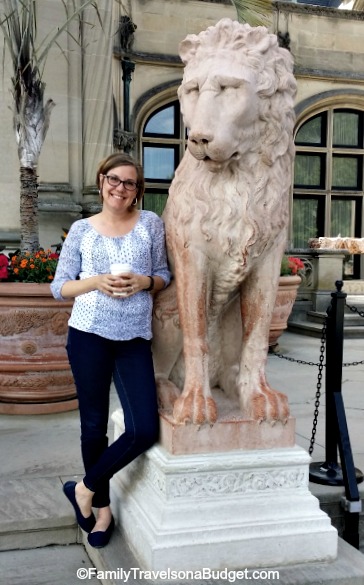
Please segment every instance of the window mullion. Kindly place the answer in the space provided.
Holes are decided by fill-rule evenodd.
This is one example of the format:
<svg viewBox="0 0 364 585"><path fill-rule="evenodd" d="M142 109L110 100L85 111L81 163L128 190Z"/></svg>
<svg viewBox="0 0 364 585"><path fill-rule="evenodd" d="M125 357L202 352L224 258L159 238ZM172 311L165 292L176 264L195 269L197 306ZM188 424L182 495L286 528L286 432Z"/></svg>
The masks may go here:
<svg viewBox="0 0 364 585"><path fill-rule="evenodd" d="M333 110L331 109L327 111L327 149L326 158L325 181L325 190L326 194L325 201L325 221L324 236L329 236L331 231L331 203L332 181L332 175L333 171L332 166L332 156L333 150L332 146L333 136Z"/></svg>

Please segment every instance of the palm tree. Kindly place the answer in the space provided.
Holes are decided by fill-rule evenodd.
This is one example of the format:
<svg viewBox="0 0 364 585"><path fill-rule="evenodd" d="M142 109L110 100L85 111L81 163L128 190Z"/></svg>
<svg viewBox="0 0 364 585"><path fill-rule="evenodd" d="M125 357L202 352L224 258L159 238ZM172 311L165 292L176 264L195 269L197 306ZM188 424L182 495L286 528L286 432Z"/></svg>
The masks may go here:
<svg viewBox="0 0 364 585"><path fill-rule="evenodd" d="M238 19L239 21L248 23L252 26L268 26L271 24L272 0L231 0L237 11Z"/></svg>
<svg viewBox="0 0 364 585"><path fill-rule="evenodd" d="M36 0L1 0L0 17L0 27L4 35L5 45L10 56L12 68L13 122L20 165L20 207L21 247L22 251L35 252L39 247L37 166L42 147L49 127L51 112L55 104L52 99L44 100L45 83L42 78L45 64L49 51L64 31L68 33L68 26L73 19L81 17L81 13L88 5L92 5L96 11L100 20L97 3L92 0L81 0L81 4L75 0L69 3L65 0L61 0L66 14L65 21L38 41L37 36Z"/></svg>

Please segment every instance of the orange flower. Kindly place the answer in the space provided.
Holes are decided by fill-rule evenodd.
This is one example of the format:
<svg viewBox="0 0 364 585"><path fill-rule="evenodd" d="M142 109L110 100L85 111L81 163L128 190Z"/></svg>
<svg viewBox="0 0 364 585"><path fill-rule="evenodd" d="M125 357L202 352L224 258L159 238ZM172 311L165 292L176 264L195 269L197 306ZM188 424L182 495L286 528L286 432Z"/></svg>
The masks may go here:
<svg viewBox="0 0 364 585"><path fill-rule="evenodd" d="M24 252L17 250L10 258L7 258L8 270L8 275L7 279L11 282L21 282L48 283L54 279L54 275L56 270L59 257L59 252L53 252L50 248L46 250L40 248L32 252L28 251ZM0 279L4 281L4 277L0 275Z"/></svg>

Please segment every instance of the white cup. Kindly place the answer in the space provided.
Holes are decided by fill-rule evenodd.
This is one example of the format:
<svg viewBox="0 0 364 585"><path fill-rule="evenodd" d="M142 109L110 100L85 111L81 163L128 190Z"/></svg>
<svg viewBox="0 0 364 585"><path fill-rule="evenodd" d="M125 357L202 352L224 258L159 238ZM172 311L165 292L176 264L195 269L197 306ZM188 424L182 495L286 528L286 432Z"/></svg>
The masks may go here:
<svg viewBox="0 0 364 585"><path fill-rule="evenodd" d="M130 264L126 263L114 263L110 265L110 273L113 275L120 275L120 274L132 272L132 267ZM123 292L114 292L113 294L116 296L127 296L127 293Z"/></svg>

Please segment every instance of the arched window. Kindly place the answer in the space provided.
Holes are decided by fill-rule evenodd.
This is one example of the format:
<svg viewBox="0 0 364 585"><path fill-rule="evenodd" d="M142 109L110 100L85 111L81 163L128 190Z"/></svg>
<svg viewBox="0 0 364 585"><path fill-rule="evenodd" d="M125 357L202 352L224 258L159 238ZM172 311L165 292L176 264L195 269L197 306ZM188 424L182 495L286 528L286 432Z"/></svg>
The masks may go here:
<svg viewBox="0 0 364 585"><path fill-rule="evenodd" d="M362 237L362 209L364 189L363 182L363 165L364 149L363 124L364 112L352 109L332 107L313 116L303 123L298 129L295 140L296 146L292 224L294 248L306 248L308 239L322 236L333 237ZM357 255L346 264L346 276L359 278L360 259Z"/></svg>
<svg viewBox="0 0 364 585"><path fill-rule="evenodd" d="M143 203L144 208L154 211L160 215L164 208L168 194L168 190L176 169L184 153L186 140L186 135L180 112L179 101L175 100L153 111L148 117L143 125L142 138L142 159L146 183L146 188Z"/></svg>

